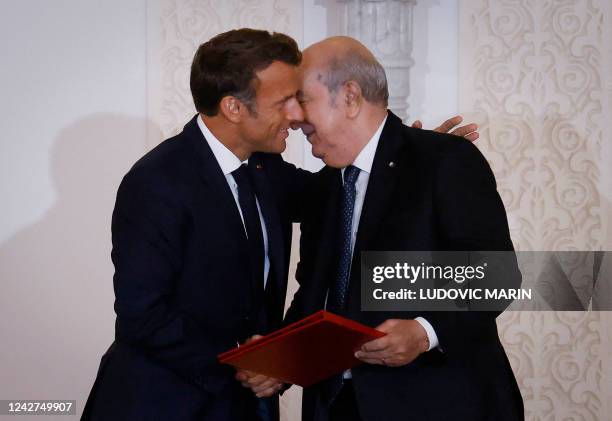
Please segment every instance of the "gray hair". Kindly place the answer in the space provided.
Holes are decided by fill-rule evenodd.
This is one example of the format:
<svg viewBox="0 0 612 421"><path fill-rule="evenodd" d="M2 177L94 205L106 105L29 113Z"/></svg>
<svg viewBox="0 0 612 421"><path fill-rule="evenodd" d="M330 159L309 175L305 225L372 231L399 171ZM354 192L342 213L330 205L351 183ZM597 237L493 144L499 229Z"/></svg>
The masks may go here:
<svg viewBox="0 0 612 421"><path fill-rule="evenodd" d="M387 106L389 97L387 80L385 71L381 64L372 56L365 55L358 51L350 51L329 61L327 72L319 77L321 82L325 84L334 99L339 89L347 82L353 80L360 86L364 99L371 103Z"/></svg>

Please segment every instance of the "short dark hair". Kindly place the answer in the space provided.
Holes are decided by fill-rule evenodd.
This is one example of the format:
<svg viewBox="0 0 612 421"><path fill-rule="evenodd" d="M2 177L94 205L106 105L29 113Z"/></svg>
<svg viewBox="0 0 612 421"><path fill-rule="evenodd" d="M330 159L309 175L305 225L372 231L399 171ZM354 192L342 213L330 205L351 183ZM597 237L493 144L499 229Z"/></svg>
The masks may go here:
<svg viewBox="0 0 612 421"><path fill-rule="evenodd" d="M267 31L244 28L226 32L218 35L200 45L195 54L191 67L190 86L195 106L198 112L212 117L218 113L220 100L226 95L233 95L242 101L250 112L255 112L255 92L256 72L263 70L273 62L278 61L297 66L301 61L301 53L295 41L290 37L281 33L271 33Z"/></svg>

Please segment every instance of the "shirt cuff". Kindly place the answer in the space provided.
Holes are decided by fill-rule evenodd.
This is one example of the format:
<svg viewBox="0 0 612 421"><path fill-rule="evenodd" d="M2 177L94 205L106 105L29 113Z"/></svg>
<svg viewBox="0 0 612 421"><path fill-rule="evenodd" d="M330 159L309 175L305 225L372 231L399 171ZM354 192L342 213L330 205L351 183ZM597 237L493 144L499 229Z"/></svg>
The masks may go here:
<svg viewBox="0 0 612 421"><path fill-rule="evenodd" d="M438 338L431 324L425 319L421 317L416 317L415 320L425 329L429 342L429 346L428 351L438 347L439 343Z"/></svg>

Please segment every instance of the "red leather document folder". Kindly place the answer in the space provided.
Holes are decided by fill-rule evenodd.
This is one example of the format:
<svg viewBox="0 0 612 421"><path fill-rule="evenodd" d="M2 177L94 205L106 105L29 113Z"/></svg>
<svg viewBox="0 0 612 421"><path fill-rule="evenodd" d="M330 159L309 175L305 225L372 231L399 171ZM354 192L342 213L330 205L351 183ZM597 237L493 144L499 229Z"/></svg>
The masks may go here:
<svg viewBox="0 0 612 421"><path fill-rule="evenodd" d="M367 342L386 335L380 331L322 310L312 315L252 342L218 355L220 362L276 378L285 382L304 386L308 386L353 367L361 362L354 357L354 352Z"/></svg>

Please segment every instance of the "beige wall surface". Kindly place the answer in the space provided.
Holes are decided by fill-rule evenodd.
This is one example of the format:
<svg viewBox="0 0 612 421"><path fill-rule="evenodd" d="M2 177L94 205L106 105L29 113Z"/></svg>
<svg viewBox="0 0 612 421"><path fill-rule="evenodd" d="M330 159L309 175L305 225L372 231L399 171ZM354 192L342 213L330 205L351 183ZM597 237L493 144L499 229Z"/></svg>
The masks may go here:
<svg viewBox="0 0 612 421"><path fill-rule="evenodd" d="M91 387L101 356L112 341L114 326L112 279L113 270L110 258L110 221L116 190L123 175L138 157L146 151L146 135L158 130L146 115L146 2L113 0L101 2L58 0L0 1L0 50L3 54L0 69L0 149L0 191L2 199L0 227L0 399L53 399L76 400L79 413ZM46 416L47 420L71 418ZM21 415L21 419L41 419Z"/></svg>
<svg viewBox="0 0 612 421"><path fill-rule="evenodd" d="M514 245L521 250L612 250L610 225L612 214L611 200L612 161L610 153L610 101L612 97L612 5L609 1L465 0L460 3L459 31L460 110L481 125L482 139L477 143L493 168L508 215ZM609 420L612 416L610 337L612 330L610 312L524 312L503 314L498 320L500 334L517 376L526 407L526 419L533 420L579 419L584 420Z"/></svg>

